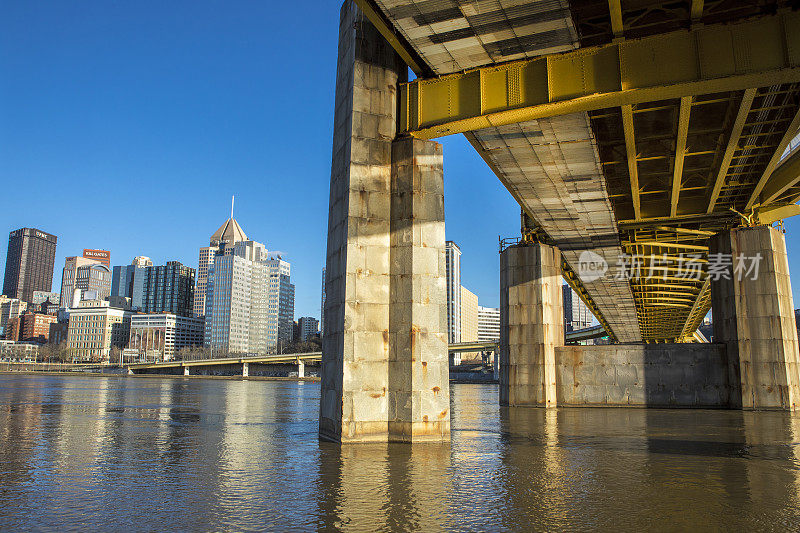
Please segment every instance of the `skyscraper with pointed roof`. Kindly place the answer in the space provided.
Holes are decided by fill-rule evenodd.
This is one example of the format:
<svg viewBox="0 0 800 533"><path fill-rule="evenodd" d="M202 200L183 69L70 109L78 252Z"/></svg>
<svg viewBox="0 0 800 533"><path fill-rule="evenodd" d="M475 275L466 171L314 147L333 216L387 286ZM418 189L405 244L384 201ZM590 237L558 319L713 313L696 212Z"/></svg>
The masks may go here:
<svg viewBox="0 0 800 533"><path fill-rule="evenodd" d="M206 310L206 302L209 268L214 264L215 256L219 254L226 255L232 255L235 243L249 240L247 236L237 221L233 218L233 198L232 196L231 213L230 217L211 235L209 246L200 248L193 311L195 317L204 317Z"/></svg>
<svg viewBox="0 0 800 533"><path fill-rule="evenodd" d="M215 354L236 353L260 353L275 352L291 343L294 318L294 286L290 280L290 264L278 254L268 254L265 246L248 238L233 216L233 203L230 218L211 236L209 246L200 249L194 305L194 316L205 318L204 344L213 347Z"/></svg>
<svg viewBox="0 0 800 533"><path fill-rule="evenodd" d="M233 245L234 243L248 240L246 235L236 220L232 216L211 236L210 243L211 246L219 246L225 244Z"/></svg>

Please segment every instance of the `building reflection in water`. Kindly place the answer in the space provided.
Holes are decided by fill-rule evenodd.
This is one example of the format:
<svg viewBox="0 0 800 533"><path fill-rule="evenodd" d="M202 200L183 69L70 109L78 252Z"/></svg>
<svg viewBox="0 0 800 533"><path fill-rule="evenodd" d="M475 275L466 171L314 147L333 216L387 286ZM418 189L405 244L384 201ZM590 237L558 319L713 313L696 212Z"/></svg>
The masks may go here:
<svg viewBox="0 0 800 533"><path fill-rule="evenodd" d="M0 486L4 497L0 512L0 530L53 529L65 524L84 529L115 529L132 523L141 529L398 530L715 529L800 529L800 417L786 413L696 410L499 408L496 385L456 385L451 388L452 444L338 446L317 441L318 384L310 383L195 379L0 375Z"/></svg>

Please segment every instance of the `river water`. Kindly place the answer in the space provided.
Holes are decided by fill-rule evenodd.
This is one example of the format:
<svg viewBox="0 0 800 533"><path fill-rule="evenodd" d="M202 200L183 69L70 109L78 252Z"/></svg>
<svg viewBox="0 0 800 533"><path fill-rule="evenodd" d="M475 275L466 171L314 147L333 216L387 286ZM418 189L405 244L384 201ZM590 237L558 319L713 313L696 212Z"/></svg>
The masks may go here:
<svg viewBox="0 0 800 533"><path fill-rule="evenodd" d="M453 439L450 445L336 445L317 442L318 383L307 382L117 377L0 375L0 528L4 530L350 530L354 531L465 530L669 530L746 529L798 531L800 520L800 419L784 413L688 410L605 409L499 409L496 385L451 385Z"/></svg>

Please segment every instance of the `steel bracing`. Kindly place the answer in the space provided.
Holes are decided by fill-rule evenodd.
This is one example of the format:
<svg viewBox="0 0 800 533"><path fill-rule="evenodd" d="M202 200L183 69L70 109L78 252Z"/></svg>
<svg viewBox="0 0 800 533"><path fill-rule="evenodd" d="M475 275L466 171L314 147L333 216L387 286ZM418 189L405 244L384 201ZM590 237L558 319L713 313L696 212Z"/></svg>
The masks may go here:
<svg viewBox="0 0 800 533"><path fill-rule="evenodd" d="M356 0L417 74L417 79L400 86L399 131L425 139L462 132L533 220L542 239L559 246L564 256L564 275L601 320L604 327L620 341L689 341L710 307L708 237L741 224L767 224L798 213L800 194L800 150L786 151L800 128L800 15L788 1L700 1L594 0L542 2L487 1ZM585 283L577 275L580 252L591 249L609 264L609 270L633 270L634 274Z"/></svg>

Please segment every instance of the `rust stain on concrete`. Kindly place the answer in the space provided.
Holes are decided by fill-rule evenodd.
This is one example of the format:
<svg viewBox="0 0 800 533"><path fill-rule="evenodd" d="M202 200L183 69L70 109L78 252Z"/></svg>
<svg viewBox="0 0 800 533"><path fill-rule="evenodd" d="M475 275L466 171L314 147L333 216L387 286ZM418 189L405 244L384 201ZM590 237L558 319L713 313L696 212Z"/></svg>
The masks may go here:
<svg viewBox="0 0 800 533"><path fill-rule="evenodd" d="M411 352L414 353L415 351L415 346L417 341L417 337L419 333L420 329L418 325L414 324L412 324L410 331Z"/></svg>

